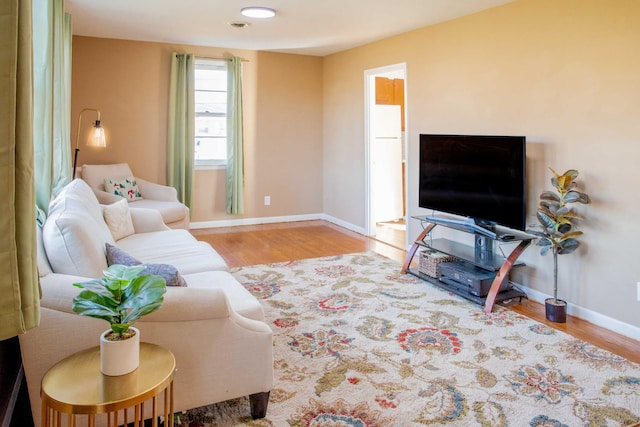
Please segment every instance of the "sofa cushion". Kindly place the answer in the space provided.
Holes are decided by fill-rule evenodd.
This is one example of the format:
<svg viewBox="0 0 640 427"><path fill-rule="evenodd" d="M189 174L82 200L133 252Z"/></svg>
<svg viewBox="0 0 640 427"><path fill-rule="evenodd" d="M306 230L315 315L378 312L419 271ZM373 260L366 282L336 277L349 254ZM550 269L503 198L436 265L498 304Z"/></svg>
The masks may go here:
<svg viewBox="0 0 640 427"><path fill-rule="evenodd" d="M146 268L138 275L158 275L164 278L167 286L187 286L187 284L176 268L169 264L146 264ZM142 263L119 248L108 243L105 245L107 262L109 266L116 264L128 266L140 265Z"/></svg>
<svg viewBox="0 0 640 427"><path fill-rule="evenodd" d="M198 241L188 231L180 229L172 229L154 232L135 234L118 241L115 245L143 263L169 263L177 268L182 275L199 272L219 270L224 271L228 270L228 266L222 257L207 243Z"/></svg>
<svg viewBox="0 0 640 427"><path fill-rule="evenodd" d="M48 216L43 227L43 242L50 265L54 272L86 277L91 278L101 277L103 271L107 266L104 250L105 243L115 243L110 231L103 218L102 208L93 192L86 182L80 179L76 179L63 188L60 192L51 202L49 206Z"/></svg>
<svg viewBox="0 0 640 427"><path fill-rule="evenodd" d="M188 213L185 205L175 201L164 201L148 199L140 199L130 202L131 207L150 209L157 210L161 214L163 221L167 224L177 221L183 220Z"/></svg>
<svg viewBox="0 0 640 427"><path fill-rule="evenodd" d="M110 205L103 205L103 217L113 237L116 241L135 233L135 231L129 209L127 200L123 199Z"/></svg>
<svg viewBox="0 0 640 427"><path fill-rule="evenodd" d="M112 193L129 201L133 201L142 199L136 180L133 176L126 176L124 177L109 177L104 179L104 185L105 191Z"/></svg>

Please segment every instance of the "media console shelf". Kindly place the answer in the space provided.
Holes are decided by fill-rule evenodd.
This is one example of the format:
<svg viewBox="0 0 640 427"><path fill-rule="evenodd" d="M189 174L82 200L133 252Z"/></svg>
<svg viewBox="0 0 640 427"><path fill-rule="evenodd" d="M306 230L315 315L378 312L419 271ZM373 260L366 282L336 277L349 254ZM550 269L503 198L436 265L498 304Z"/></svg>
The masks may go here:
<svg viewBox="0 0 640 427"><path fill-rule="evenodd" d="M515 298L523 298L527 295L518 289L510 289L499 293L500 286L504 279L508 280L509 273L512 267L523 264L517 261L519 257L530 244L535 237L529 234L500 227L496 227L495 231L483 229L472 222L453 220L445 218L426 216L417 216L412 218L419 220L424 224L424 228L411 247L401 270L402 274L409 273L440 287L463 297L484 306L484 312L488 314L492 312L495 303ZM483 269L497 272L489 291L486 297L478 297L456 287L448 285L433 277L421 273L418 269L410 268L411 263L417 251L421 247L435 250L452 256ZM473 247L446 239L431 239L429 235L437 225L475 235L475 246ZM495 241L505 243L519 243L507 256L493 252L493 245ZM424 241L428 236L430 241Z"/></svg>

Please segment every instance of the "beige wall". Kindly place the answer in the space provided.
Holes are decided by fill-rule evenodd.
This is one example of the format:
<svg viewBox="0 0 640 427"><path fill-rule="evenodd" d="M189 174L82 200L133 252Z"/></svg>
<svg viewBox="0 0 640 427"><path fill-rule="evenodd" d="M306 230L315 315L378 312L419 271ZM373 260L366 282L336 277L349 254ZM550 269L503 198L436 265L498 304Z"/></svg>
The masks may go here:
<svg viewBox="0 0 640 427"><path fill-rule="evenodd" d="M365 228L364 175L364 89L363 76L364 70L401 62L407 63L408 167L408 211L411 216L428 213L417 208L418 140L419 133L526 134L528 143L528 223L534 223L538 192L550 188L548 166L561 170L577 168L585 190L591 195L593 203L581 210L585 216L583 245L576 254L560 257L559 296L569 301L571 310L596 320L599 314L640 328L640 303L636 299L636 282L640 280L639 249L640 174L637 163L640 158L640 54L640 28L635 21L640 14L640 2L633 0L523 0L326 57L324 63L324 212ZM552 259L540 256L534 246L523 255L528 266L518 270L514 277L531 289L546 294L552 293ZM409 234L418 235L418 221L410 221Z"/></svg>
<svg viewBox="0 0 640 427"><path fill-rule="evenodd" d="M230 53L246 59L243 65L243 88L245 128L245 217L250 218L321 213L322 206L322 58L317 57L214 48L81 37L73 37L72 95L72 146L75 142L78 112L85 107L100 109L108 141L107 149L96 149L80 144L78 164L128 162L136 175L144 179L166 183L166 143L168 88L171 51L190 52L203 57L222 57ZM241 218L225 214L225 170L196 171L192 222ZM95 119L90 113L84 113L82 137L88 130L89 123ZM271 195L271 206L264 206L264 195Z"/></svg>
<svg viewBox="0 0 640 427"><path fill-rule="evenodd" d="M623 330L626 324L640 328L640 302L636 302L636 283L640 278L637 243L640 239L640 198L636 194L640 181L637 163L640 158L640 54L640 28L634 22L640 14L640 2L633 0L521 0L493 9L322 58L247 51L231 52L245 58L245 113L247 120L247 218L322 212L356 227L365 228L364 100L364 70L403 62L407 63L408 171L408 214L425 214L417 207L418 135L422 132L525 134L528 140L528 222L533 223L539 191L549 188L547 167L579 169L584 187L594 202L582 210L587 218L582 225L585 234L580 252L560 258L559 295L570 302L571 311L598 322L598 316ZM79 163L104 163L128 161L139 176L164 183L167 87L170 51L187 49L201 56L221 56L227 51L220 49L75 37L73 50L72 141L79 109L87 107L100 108L111 146L102 153L82 146ZM194 221L225 219L223 200L224 174L217 170L197 173ZM539 257L536 248L529 248L523 257L528 266L518 269L515 278L535 292L552 293L551 257ZM413 220L408 234L417 235L420 226ZM272 207L263 206L264 195L272 195Z"/></svg>

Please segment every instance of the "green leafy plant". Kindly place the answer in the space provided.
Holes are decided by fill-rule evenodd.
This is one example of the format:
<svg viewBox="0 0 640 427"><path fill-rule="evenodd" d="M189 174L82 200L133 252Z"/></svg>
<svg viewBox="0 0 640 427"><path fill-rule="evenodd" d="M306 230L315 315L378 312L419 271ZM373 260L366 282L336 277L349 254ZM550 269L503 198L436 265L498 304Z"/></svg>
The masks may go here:
<svg viewBox="0 0 640 427"><path fill-rule="evenodd" d="M133 324L142 317L159 309L163 301L166 290L166 282L163 277L155 275L138 275L145 269L145 265L125 266L115 264L103 271L103 277L82 283L73 283L77 287L83 289L73 300L72 310L81 315L105 320L109 323L113 332L121 339Z"/></svg>
<svg viewBox="0 0 640 427"><path fill-rule="evenodd" d="M584 233L574 229L575 221L583 218L573 210L571 204L576 203L587 204L591 202L588 194L578 191L576 180L579 174L577 170L572 169L560 174L550 168L553 174L551 182L556 191L545 191L540 194L540 200L536 216L542 230L531 229L527 232L540 237L536 245L541 247L540 253L544 256L551 252L553 256L554 268L554 302L558 302L557 293L557 283L558 255L571 254L581 245L576 238Z"/></svg>

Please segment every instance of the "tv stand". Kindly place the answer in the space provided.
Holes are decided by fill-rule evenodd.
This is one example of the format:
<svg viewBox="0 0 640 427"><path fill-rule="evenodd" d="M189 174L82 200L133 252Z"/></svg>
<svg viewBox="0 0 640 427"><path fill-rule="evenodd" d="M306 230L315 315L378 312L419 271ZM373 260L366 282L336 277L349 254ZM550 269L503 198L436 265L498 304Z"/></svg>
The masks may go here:
<svg viewBox="0 0 640 427"><path fill-rule="evenodd" d="M494 224L477 222L474 218L468 217L464 219L458 219L446 217L434 216L426 216L422 217L414 217L414 218L433 223L442 225L453 229L482 235L494 240L498 239L495 226Z"/></svg>
<svg viewBox="0 0 640 427"><path fill-rule="evenodd" d="M516 231L496 226L494 230L489 230L477 224L472 220L459 220L441 217L425 216L412 217L419 220L426 225L411 247L404 262L401 272L411 274L481 305L484 305L484 312L488 314L492 312L495 303L515 298L526 298L526 294L516 289L510 289L503 292L499 292L500 285L508 276L512 267L523 264L517 261L522 252L529 246L535 237L526 233ZM483 297L478 297L442 282L438 279L421 273L418 269L410 268L411 263L419 247L429 248L453 256L482 269L497 272L487 296ZM474 234L474 247L446 239L430 239L427 243L425 239L437 225L463 232ZM500 254L494 254L493 247L495 241L502 242L519 243L506 258Z"/></svg>

